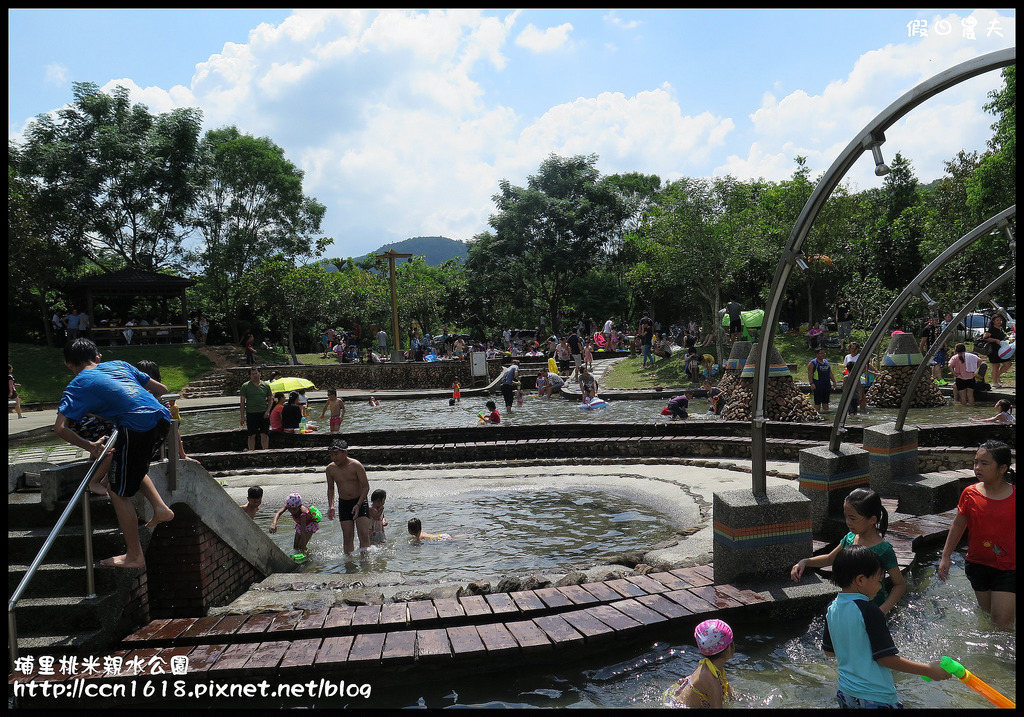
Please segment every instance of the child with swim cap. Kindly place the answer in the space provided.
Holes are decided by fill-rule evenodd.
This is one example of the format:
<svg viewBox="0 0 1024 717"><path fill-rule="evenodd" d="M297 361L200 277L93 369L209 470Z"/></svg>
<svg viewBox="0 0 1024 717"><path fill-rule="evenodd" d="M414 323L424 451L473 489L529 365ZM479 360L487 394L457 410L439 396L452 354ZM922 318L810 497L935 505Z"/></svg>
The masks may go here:
<svg viewBox="0 0 1024 717"><path fill-rule="evenodd" d="M296 553L304 553L311 537L319 528L318 523L310 509L304 505L300 494L293 492L287 498L284 506L275 514L269 529L269 533L276 533L278 520L285 511L289 512L295 522L295 535L293 543L293 547Z"/></svg>
<svg viewBox="0 0 1024 717"><path fill-rule="evenodd" d="M691 708L721 708L725 700L731 697L731 689L724 675L724 665L735 653L732 628L721 619L711 619L700 623L695 630L694 635L698 648L703 656L693 673L672 685L665 693L665 703L680 705Z"/></svg>

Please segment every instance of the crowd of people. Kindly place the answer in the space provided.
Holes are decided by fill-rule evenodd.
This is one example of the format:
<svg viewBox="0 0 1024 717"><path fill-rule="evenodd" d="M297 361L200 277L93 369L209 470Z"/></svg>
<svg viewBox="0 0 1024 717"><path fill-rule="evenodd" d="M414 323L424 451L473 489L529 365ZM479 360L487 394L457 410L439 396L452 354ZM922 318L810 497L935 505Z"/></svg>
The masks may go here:
<svg viewBox="0 0 1024 717"><path fill-rule="evenodd" d="M172 343L207 344L210 323L203 313L176 325L166 317L154 317L147 319L142 313L132 313L123 318L118 313L112 313L94 322L87 313L73 307L65 316L55 310L50 320L50 329L58 346L81 337L93 339L100 346L121 346Z"/></svg>

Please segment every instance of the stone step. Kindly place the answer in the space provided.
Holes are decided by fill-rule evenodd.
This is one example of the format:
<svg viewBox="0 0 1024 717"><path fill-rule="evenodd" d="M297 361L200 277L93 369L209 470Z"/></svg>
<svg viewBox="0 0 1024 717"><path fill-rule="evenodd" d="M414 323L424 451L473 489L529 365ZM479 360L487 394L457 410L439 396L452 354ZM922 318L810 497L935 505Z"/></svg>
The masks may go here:
<svg viewBox="0 0 1024 717"><path fill-rule="evenodd" d="M19 654L37 656L44 655L56 657L60 655L84 655L93 653L105 644L105 638L103 632L97 629L91 630L86 629L60 634L34 635L23 636L20 632L22 625L18 623L19 634L18 641Z"/></svg>
<svg viewBox="0 0 1024 717"><path fill-rule="evenodd" d="M951 471L905 476L891 479L893 486L899 498L899 512L915 515L934 514L941 513L956 507L963 489L975 481L972 469L967 471Z"/></svg>
<svg viewBox="0 0 1024 717"><path fill-rule="evenodd" d="M84 564L80 559L76 562L42 563L23 593L23 598L42 597L68 597L83 596L86 591L86 577ZM97 593L105 593L114 590L116 586L114 568L97 567L94 572ZM8 580L8 596L12 594L28 570L29 563L9 565Z"/></svg>
<svg viewBox="0 0 1024 717"><path fill-rule="evenodd" d="M101 617L118 599L112 594L103 594L92 597L74 596L31 598L22 598L15 608L20 647L22 637L55 636L66 635L81 631L89 631L101 628Z"/></svg>
<svg viewBox="0 0 1024 717"><path fill-rule="evenodd" d="M67 503L63 501L58 504L58 509L53 511L46 510L41 501L41 495L38 491L34 492L20 491L8 495L8 529L28 530L43 526L54 526ZM89 501L91 518L94 526L113 526L117 524L116 514L109 499L99 496L90 496ZM80 526L82 522L82 511L79 506L70 515L65 526Z"/></svg>
<svg viewBox="0 0 1024 717"><path fill-rule="evenodd" d="M44 541L51 531L50 527L40 528L8 530L8 563L30 564L34 560ZM66 562L71 563L82 560L84 555L84 533L81 526L66 525L62 531L55 539L47 555L46 562ZM94 554L97 558L124 553L124 542L118 528L104 527L99 529L94 526L92 542Z"/></svg>

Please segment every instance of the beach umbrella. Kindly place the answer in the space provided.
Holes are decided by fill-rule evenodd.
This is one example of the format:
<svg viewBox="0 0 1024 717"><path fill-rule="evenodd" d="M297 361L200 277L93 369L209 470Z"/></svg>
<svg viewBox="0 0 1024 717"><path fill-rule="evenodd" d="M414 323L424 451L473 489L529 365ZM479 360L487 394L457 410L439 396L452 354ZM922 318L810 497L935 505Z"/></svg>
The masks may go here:
<svg viewBox="0 0 1024 717"><path fill-rule="evenodd" d="M272 381L268 384L273 392L283 392L297 391L301 389L314 389L315 387L313 383L307 379L296 377L283 377Z"/></svg>

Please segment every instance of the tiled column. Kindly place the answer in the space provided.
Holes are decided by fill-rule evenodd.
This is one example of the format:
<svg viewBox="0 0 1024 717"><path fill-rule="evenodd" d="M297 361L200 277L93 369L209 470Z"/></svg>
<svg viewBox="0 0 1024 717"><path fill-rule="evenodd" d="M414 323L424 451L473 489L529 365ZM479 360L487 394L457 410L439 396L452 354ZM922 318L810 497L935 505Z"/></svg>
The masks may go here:
<svg viewBox="0 0 1024 717"><path fill-rule="evenodd" d="M768 487L766 496L755 496L749 489L714 493L713 502L714 539L713 544L714 579L716 584L728 583L740 578L782 578L798 560L811 554L812 538L809 499L789 486Z"/></svg>
<svg viewBox="0 0 1024 717"><path fill-rule="evenodd" d="M869 462L870 487L883 496L891 496L897 493L894 480L918 475L918 428L897 430L895 423L886 423L864 428L863 445L870 457Z"/></svg>
<svg viewBox="0 0 1024 717"><path fill-rule="evenodd" d="M814 536L820 540L831 541L839 538L846 533L842 523L829 518L841 518L844 499L854 488L869 487L869 452L851 444L840 444L839 451L835 453L825 446L801 450L799 454L799 491L810 499L813 530Z"/></svg>

